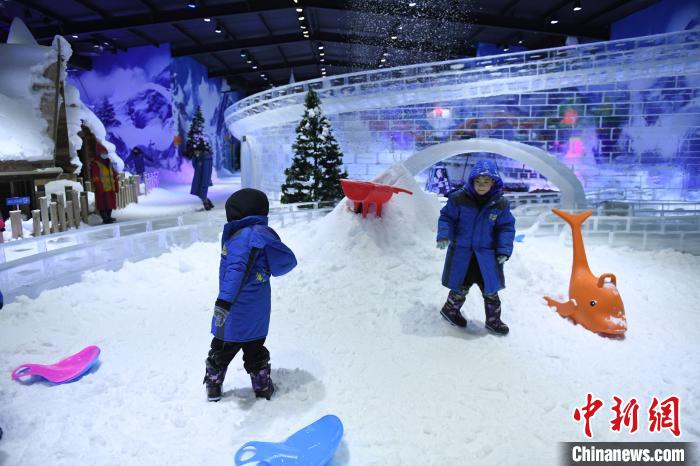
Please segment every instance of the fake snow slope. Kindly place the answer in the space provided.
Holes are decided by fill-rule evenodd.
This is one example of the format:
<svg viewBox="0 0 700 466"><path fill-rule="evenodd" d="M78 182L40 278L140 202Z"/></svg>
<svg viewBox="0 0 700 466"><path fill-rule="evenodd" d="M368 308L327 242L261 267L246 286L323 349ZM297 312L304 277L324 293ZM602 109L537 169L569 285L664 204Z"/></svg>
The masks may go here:
<svg viewBox="0 0 700 466"><path fill-rule="evenodd" d="M502 292L503 317L512 331L505 339L484 332L482 304L473 291L464 307L470 323L466 331L449 326L438 314L447 292L439 283L444 253L434 248L438 201L421 193L409 178L393 171L384 180L415 191L416 196L397 195L385 207L383 219L353 215L342 205L322 220L277 230L297 253L300 265L287 276L273 279L273 315L268 341L277 391L271 401L255 400L239 355L231 365L224 386L225 397L218 403L206 403L201 382L208 348L211 310L217 291L219 245L203 243L128 266L119 271L87 274L82 283L46 292L35 300L21 299L0 311L0 366L7 376L0 378L0 424L6 431L0 446L0 461L7 465L136 465L149 464L194 465L232 464L235 451L248 440L280 440L328 412L340 416L346 431L333 465L557 464L559 441L584 441L583 426L572 421L573 408L584 405L588 391L606 403L591 423L596 440L623 441L674 440L670 432L648 433L646 412L652 397L680 396L682 441L700 440L698 303L700 291L689 279L700 272L700 258L673 252L641 252L603 247L588 247L588 260L594 273L615 272L628 315L628 337L621 341L600 338L559 317L542 302L543 294L566 295L570 270L571 248L555 238L525 238L506 265L508 288ZM102 347L101 367L74 383L56 386L12 383L7 373L24 362L53 362L90 344ZM609 431L611 396L640 400L640 431L634 435Z"/></svg>

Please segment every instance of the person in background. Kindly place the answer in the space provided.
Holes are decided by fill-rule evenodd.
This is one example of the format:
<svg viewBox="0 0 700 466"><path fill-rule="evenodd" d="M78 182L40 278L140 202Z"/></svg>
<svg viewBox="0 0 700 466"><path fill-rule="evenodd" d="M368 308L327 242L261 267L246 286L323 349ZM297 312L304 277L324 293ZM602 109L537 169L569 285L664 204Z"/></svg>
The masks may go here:
<svg viewBox="0 0 700 466"><path fill-rule="evenodd" d="M293 269L297 263L294 254L280 239L275 231L267 226L269 205L266 195L258 190L247 188L236 192L229 197L225 206L228 223L224 226L221 243L222 247L219 270L219 293L215 303L211 326L212 339L207 359L204 381L209 401L219 401L222 395L222 386L228 366L239 350L243 351L244 368L249 374L256 397L263 397L269 400L274 392L271 376L270 353L264 345L268 333L271 310L271 296L270 277L284 275Z"/></svg>
<svg viewBox="0 0 700 466"><path fill-rule="evenodd" d="M99 212L104 224L109 224L116 221L111 215L112 210L116 208L116 194L119 188L117 172L113 168L111 160L108 155L107 149L98 141L96 144L96 157L92 160L90 170L92 183L94 188L95 196L96 208Z"/></svg>
<svg viewBox="0 0 700 466"><path fill-rule="evenodd" d="M475 284L480 288L484 301L486 319L485 328L494 333L505 336L510 330L501 320L501 303L497 292L505 287L504 264L512 254L515 231L515 220L510 210L509 203L502 195L503 185L495 163L489 160L480 160L474 166L464 187L449 194L447 204L442 208L438 222L437 248L447 250L442 279L442 285L450 289L447 300L441 311L441 315L452 324L459 327L467 327L467 322L460 312L470 287Z"/></svg>
<svg viewBox="0 0 700 466"><path fill-rule="evenodd" d="M192 158L194 173L191 186L191 193L201 199L205 210L211 210L214 206L212 202L208 197L208 190L212 183L211 179L213 168L213 153L197 150Z"/></svg>
<svg viewBox="0 0 700 466"><path fill-rule="evenodd" d="M145 170L145 162L144 158L143 153L140 148L137 146L131 150L130 155L130 164L133 165L135 174L139 175L142 180Z"/></svg>

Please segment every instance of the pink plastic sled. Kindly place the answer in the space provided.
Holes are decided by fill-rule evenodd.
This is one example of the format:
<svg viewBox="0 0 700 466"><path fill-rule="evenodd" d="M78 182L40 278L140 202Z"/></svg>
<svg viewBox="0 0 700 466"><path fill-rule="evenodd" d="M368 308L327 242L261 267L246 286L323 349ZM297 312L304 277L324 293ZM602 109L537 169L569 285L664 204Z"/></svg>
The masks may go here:
<svg viewBox="0 0 700 466"><path fill-rule="evenodd" d="M16 368L12 373L12 380L18 380L22 377L32 375L39 376L53 383L64 383L78 378L90 369L97 359L100 353L100 348L93 345L85 348L79 352L53 365L31 364L24 364Z"/></svg>

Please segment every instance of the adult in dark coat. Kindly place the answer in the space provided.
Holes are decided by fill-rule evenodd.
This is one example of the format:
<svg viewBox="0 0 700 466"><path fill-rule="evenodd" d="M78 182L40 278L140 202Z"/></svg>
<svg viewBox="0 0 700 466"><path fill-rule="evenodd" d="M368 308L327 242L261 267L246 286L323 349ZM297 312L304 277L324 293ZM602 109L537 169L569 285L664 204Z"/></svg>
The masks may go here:
<svg viewBox="0 0 700 466"><path fill-rule="evenodd" d="M440 213L437 238L439 248L448 248L441 283L451 290L446 303L440 313L454 325L465 327L467 322L459 312L470 286L477 283L485 300L486 328L502 335L508 332L508 328L500 319L500 302L497 292L505 287L503 264L512 254L515 229L515 219L510 211L509 202L502 196L503 184L494 161L480 160L474 166L464 187L450 194L447 203Z"/></svg>
<svg viewBox="0 0 700 466"><path fill-rule="evenodd" d="M212 184L211 179L213 167L213 157L212 153L208 152L197 151L192 159L192 163L194 168L194 173L192 181L190 193L198 197L202 200L204 208L207 210L213 209L214 205L208 197L208 189Z"/></svg>
<svg viewBox="0 0 700 466"><path fill-rule="evenodd" d="M145 171L145 162L143 153L138 146L132 149L130 155L130 163L134 168L134 172L142 178Z"/></svg>
<svg viewBox="0 0 700 466"><path fill-rule="evenodd" d="M91 178L95 195L96 208L99 212L105 224L113 223L115 219L111 217L112 210L116 208L116 194L119 190L118 178L117 173L113 167L106 148L98 142L96 145L96 157L92 160L90 168Z"/></svg>

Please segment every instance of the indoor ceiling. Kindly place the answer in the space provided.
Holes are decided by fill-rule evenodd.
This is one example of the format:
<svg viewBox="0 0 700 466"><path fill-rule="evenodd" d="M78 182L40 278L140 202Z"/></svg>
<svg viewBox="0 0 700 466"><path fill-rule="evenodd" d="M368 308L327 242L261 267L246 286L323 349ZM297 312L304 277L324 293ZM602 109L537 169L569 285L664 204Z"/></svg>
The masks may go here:
<svg viewBox="0 0 700 466"><path fill-rule="evenodd" d="M251 1L207 0L0 0L0 28L5 41L12 17L22 18L39 42L47 45L57 33L72 42L75 53L72 65L89 68L89 56L141 46L169 44L175 57L189 56L206 66L211 77L223 77L235 88L251 93L273 85L288 84L292 71L297 81L369 69L475 56L477 43L491 43L503 48L520 45L532 50L564 45L567 36L576 36L580 42L609 39L611 24L652 4L654 0L377 0L257 0Z"/></svg>

